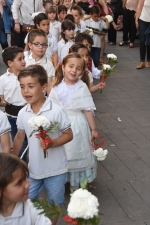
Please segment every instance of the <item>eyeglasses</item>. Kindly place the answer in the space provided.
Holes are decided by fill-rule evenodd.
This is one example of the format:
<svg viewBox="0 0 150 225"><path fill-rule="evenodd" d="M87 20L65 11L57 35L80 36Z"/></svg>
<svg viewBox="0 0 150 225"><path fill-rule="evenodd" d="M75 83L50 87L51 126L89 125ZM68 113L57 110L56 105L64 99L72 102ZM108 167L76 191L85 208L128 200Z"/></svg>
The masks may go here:
<svg viewBox="0 0 150 225"><path fill-rule="evenodd" d="M30 43L33 44L37 47L41 47L40 46L44 48L47 48L48 46L48 44L46 43L41 44L37 42L35 43Z"/></svg>

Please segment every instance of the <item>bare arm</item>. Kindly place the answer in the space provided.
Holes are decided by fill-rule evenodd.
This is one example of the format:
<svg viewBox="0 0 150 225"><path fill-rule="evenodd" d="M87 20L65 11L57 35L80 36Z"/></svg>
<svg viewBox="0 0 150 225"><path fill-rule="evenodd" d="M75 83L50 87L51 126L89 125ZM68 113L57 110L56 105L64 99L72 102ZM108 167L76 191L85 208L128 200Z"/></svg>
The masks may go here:
<svg viewBox="0 0 150 225"><path fill-rule="evenodd" d="M140 0L138 4L136 12L135 17L136 28L138 28L138 20L141 14L144 4L145 0Z"/></svg>
<svg viewBox="0 0 150 225"><path fill-rule="evenodd" d="M54 62L54 66L56 69L58 62L58 52L56 50L53 54Z"/></svg>
<svg viewBox="0 0 150 225"><path fill-rule="evenodd" d="M106 3L102 0L98 0L98 2L104 10L104 11L106 15L109 14L108 9Z"/></svg>
<svg viewBox="0 0 150 225"><path fill-rule="evenodd" d="M96 85L91 85L90 88L90 92L93 93L98 91L99 90L103 90L105 88L106 84L105 82L101 82Z"/></svg>
<svg viewBox="0 0 150 225"><path fill-rule="evenodd" d="M48 84L47 89L47 93L49 96L52 86L53 78L48 78Z"/></svg>
<svg viewBox="0 0 150 225"><path fill-rule="evenodd" d="M52 148L63 145L69 142L73 139L73 134L71 128L70 128L66 130L65 130L61 136L56 139L52 140L52 143L47 143L46 147L47 146L46 150L47 149ZM44 150L44 144L41 138L40 143L41 146Z"/></svg>
<svg viewBox="0 0 150 225"><path fill-rule="evenodd" d="M15 137L13 147L13 154L17 156L18 156L19 153L21 149L23 142L25 138L25 132L22 132L18 131Z"/></svg>
<svg viewBox="0 0 150 225"><path fill-rule="evenodd" d="M11 146L10 145L10 139L9 132L8 132L4 134L0 137L0 141L2 148L2 152L5 153L10 153Z"/></svg>
<svg viewBox="0 0 150 225"><path fill-rule="evenodd" d="M98 135L97 128L96 130L96 125L93 113L92 111L85 111L84 109L83 113L85 114L87 120L92 133L92 138L95 137L99 136Z"/></svg>

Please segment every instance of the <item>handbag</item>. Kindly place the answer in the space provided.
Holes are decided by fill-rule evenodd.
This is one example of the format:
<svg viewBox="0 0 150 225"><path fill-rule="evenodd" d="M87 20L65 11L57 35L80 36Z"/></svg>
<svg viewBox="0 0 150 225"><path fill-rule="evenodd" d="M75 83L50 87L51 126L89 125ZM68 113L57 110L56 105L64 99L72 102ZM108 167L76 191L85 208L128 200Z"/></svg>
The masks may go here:
<svg viewBox="0 0 150 225"><path fill-rule="evenodd" d="M27 24L23 23L22 26L22 32L30 32L33 28L34 30L34 25ZM35 11L35 0L34 1L34 13ZM20 13L21 15L21 11L20 9Z"/></svg>

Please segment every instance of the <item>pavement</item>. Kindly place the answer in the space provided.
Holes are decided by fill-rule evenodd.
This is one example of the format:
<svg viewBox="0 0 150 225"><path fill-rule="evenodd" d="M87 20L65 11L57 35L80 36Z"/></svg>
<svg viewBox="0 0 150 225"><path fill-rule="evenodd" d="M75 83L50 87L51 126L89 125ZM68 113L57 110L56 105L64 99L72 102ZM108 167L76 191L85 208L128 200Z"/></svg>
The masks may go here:
<svg viewBox="0 0 150 225"><path fill-rule="evenodd" d="M119 47L118 44L110 47L107 43L105 54L112 53L118 56L119 63L117 65L118 72L113 73L106 81L106 87L102 94L96 93L92 95L97 108L96 115L96 122L99 133L99 135L102 135L105 142L104 149L108 149L109 153L105 161L98 163L98 175L93 184L96 187L91 190L91 192L98 197L100 205L100 211L103 215L101 219L100 225L150 225L150 69L146 68L138 71L136 68L139 62L139 45L137 40L135 48L131 49L127 46ZM69 199L69 189L67 186L66 191L66 202L63 208L65 212ZM0 58L0 74L5 73L5 68ZM118 32L118 43L122 40L122 32ZM60 217L58 225L63 225L65 224ZM94 80L96 84L98 81Z"/></svg>

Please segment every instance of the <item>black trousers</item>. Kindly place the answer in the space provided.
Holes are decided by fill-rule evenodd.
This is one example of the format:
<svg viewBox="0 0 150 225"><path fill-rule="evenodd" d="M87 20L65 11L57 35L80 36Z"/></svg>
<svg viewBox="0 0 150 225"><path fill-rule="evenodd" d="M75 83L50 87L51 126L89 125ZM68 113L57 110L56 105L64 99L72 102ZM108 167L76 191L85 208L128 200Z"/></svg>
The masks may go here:
<svg viewBox="0 0 150 225"><path fill-rule="evenodd" d="M116 43L117 33L117 32L114 28L112 24L111 24L109 29L108 32L108 41L111 42ZM114 14L114 21L117 25L117 20L119 15L118 14Z"/></svg>
<svg viewBox="0 0 150 225"><path fill-rule="evenodd" d="M135 13L136 12L132 10L132 11L129 10L125 8L123 11L123 41L127 42L128 40L128 36L130 40L130 43L134 43L136 35L137 29L136 31L135 21L135 17L134 19Z"/></svg>
<svg viewBox="0 0 150 225"><path fill-rule="evenodd" d="M20 24L20 33L17 33L14 29L14 41L16 46L19 47L24 48L25 47L24 40L27 34L27 32L22 32L22 27Z"/></svg>

